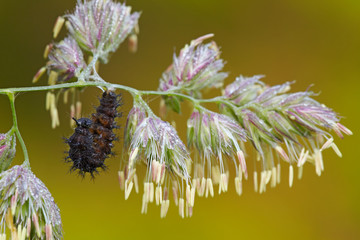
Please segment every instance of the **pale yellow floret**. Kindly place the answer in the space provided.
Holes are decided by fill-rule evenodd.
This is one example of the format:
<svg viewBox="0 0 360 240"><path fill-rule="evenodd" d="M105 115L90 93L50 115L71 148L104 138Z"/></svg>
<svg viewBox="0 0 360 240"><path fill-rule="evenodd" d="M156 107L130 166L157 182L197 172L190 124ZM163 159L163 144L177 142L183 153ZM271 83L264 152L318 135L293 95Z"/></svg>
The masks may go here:
<svg viewBox="0 0 360 240"><path fill-rule="evenodd" d="M293 185L293 178L294 172L293 167L291 164L289 167L289 187L291 188Z"/></svg>
<svg viewBox="0 0 360 240"><path fill-rule="evenodd" d="M281 179L281 167L279 162L277 165L277 184L279 184Z"/></svg>
<svg viewBox="0 0 360 240"><path fill-rule="evenodd" d="M44 50L43 57L45 59L47 59L50 51L52 47L52 44L48 44L48 46L47 44Z"/></svg>
<svg viewBox="0 0 360 240"><path fill-rule="evenodd" d="M184 204L184 200L185 199L181 198L179 200L179 214L183 219L184 217L184 206L185 208Z"/></svg>
<svg viewBox="0 0 360 240"><path fill-rule="evenodd" d="M46 67L43 67L39 69L39 70L35 75L32 80L32 83L37 83L38 81L43 75L46 71Z"/></svg>
<svg viewBox="0 0 360 240"><path fill-rule="evenodd" d="M301 167L298 167L298 179L300 180L302 178L303 172L303 166L299 166Z"/></svg>
<svg viewBox="0 0 360 240"><path fill-rule="evenodd" d="M274 166L271 171L271 187L274 188L276 186L277 182L277 176L276 167Z"/></svg>
<svg viewBox="0 0 360 240"><path fill-rule="evenodd" d="M58 35L62 28L64 24L65 20L63 17L59 16L56 21L53 29L53 38L55 39Z"/></svg>
<svg viewBox="0 0 360 240"><path fill-rule="evenodd" d="M253 174L254 182L254 191L257 192L258 192L258 180L257 173L258 172L254 171L254 176Z"/></svg>

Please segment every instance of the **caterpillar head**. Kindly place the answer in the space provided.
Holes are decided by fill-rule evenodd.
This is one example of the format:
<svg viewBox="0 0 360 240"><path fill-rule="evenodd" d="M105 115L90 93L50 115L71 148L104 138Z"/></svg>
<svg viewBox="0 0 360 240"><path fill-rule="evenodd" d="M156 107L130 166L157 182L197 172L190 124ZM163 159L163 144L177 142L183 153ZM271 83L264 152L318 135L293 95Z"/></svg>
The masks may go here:
<svg viewBox="0 0 360 240"><path fill-rule="evenodd" d="M92 121L88 118L83 118L77 119L73 118L73 119L76 123L78 127L88 128L91 127L92 123Z"/></svg>

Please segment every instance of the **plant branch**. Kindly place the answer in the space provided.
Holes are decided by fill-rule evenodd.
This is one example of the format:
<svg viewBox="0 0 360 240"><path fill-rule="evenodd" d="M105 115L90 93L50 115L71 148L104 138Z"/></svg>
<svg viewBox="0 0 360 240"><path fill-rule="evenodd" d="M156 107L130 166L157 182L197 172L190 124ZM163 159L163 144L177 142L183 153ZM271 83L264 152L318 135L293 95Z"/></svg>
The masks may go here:
<svg viewBox="0 0 360 240"><path fill-rule="evenodd" d="M221 96L209 99L197 99L185 94L169 91L164 92L162 91L144 91L138 90L134 88L118 84L114 84L106 82L98 75L92 75L91 78L95 81L79 81L71 83L67 83L59 84L48 86L26 87L0 89L0 94L5 94L21 92L46 91L51 90L71 88L78 88L91 86L111 88L124 90L129 92L134 96L148 95L171 96L176 96L190 101L196 105L203 103L211 103L224 104L234 109L238 108L233 104L222 97Z"/></svg>
<svg viewBox="0 0 360 240"><path fill-rule="evenodd" d="M15 131L15 133L22 148L22 149L24 156L24 166L30 168L30 165L28 153L25 143L20 133L18 126L16 113L15 104L15 97L13 92L8 92L7 94L10 102L11 112L12 110L13 124L12 131Z"/></svg>

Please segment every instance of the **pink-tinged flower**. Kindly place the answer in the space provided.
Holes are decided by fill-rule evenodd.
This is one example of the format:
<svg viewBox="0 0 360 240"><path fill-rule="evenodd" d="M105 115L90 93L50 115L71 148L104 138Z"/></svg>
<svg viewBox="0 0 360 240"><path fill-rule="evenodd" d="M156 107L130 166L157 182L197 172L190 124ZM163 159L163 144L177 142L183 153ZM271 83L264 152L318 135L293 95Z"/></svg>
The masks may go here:
<svg viewBox="0 0 360 240"><path fill-rule="evenodd" d="M280 141L276 136L277 135L272 134L272 130L271 126L254 112L247 109L243 109L240 113L238 113L239 118L242 119L242 123L246 130L254 146L261 156L264 156L264 154L261 144L262 146L262 141L264 141L268 144L272 146L276 146L276 143Z"/></svg>
<svg viewBox="0 0 360 240"><path fill-rule="evenodd" d="M179 214L184 218L184 209L186 209L188 214L192 213L192 208L194 204L194 188L191 188L190 177L188 171L188 166L191 162L188 151L183 143L178 136L176 131L170 124L155 117L144 117L142 110L134 110L129 118L129 122L136 115L143 119L136 124L136 128L131 138L129 154L129 159L123 162L123 170L119 172L119 178L121 187L125 189L125 198L128 198L134 185L137 193L138 191L138 182L136 172L136 166L140 163L144 163L147 167L144 183L144 190L142 208L142 213L146 213L148 203L155 201L157 205L161 205L161 217L166 217L170 202L169 193L172 191L176 205L179 205ZM129 135L133 130L129 129ZM182 189L185 185L187 190ZM133 123L127 123L128 126Z"/></svg>
<svg viewBox="0 0 360 240"><path fill-rule="evenodd" d="M49 60L47 66L49 73L49 83L52 84L59 82L67 81L74 77L77 77L80 73L80 72L86 68L86 63L85 63L83 54L81 50L75 40L71 37L67 37L62 41L54 45L51 50L48 56Z"/></svg>
<svg viewBox="0 0 360 240"><path fill-rule="evenodd" d="M213 184L219 184L219 193L227 191L229 176L228 163L225 159L233 160L236 170L235 184L236 192L240 195L242 192L242 173L247 179L247 169L243 150L240 146L246 139L246 134L243 128L236 122L227 116L209 111L201 111L195 110L192 114L187 124L188 130L187 135L188 141L188 145L193 146L198 149L199 155L195 159L195 165L193 183L197 190L199 196L203 196L214 195Z"/></svg>
<svg viewBox="0 0 360 240"><path fill-rule="evenodd" d="M213 36L213 34L209 34L192 41L190 45L186 45L180 52L178 57L174 54L172 65L164 72L160 82L159 90L164 91L170 91L185 92L199 97L201 90L208 88L218 88L223 85L223 81L229 74L220 71L224 68L224 63L222 59L220 59L220 52L214 41L203 45L203 41Z"/></svg>
<svg viewBox="0 0 360 240"><path fill-rule="evenodd" d="M8 134L0 134L0 173L8 169L12 161L15 156L16 150L16 138L15 134L11 134L7 133Z"/></svg>
<svg viewBox="0 0 360 240"><path fill-rule="evenodd" d="M136 12L131 14L131 7L129 7L124 4L114 2L110 0L86 0L84 1L78 1L75 11L71 14L66 15L68 22L67 26L71 35L74 37L82 49L98 55L103 62L107 63L109 53L115 52L121 43L126 39L128 35L134 32L134 28L137 26L140 13Z"/></svg>
<svg viewBox="0 0 360 240"><path fill-rule="evenodd" d="M262 75L256 75L252 77L245 77L241 76L237 78L236 79L233 83L229 84L225 89L224 94L225 97L233 102L238 105L242 105L251 101L254 101L258 95L259 91L263 89L264 84L259 80L265 76Z"/></svg>
<svg viewBox="0 0 360 240"><path fill-rule="evenodd" d="M10 169L0 174L0 196L2 200L0 204L1 228L1 232L5 237L5 224L10 230L12 239L62 239L62 226L59 208L56 205L53 198L43 182L36 177L29 169L22 166L15 166Z"/></svg>
<svg viewBox="0 0 360 240"><path fill-rule="evenodd" d="M261 167L260 186L258 186L258 178L256 170L254 174L255 191L265 192L266 185L270 183L273 188L280 180L280 163L275 164L274 155L290 164L289 171L289 185L292 186L293 182L293 165L297 165L300 169L298 175L300 179L302 175L302 167L305 162L309 162L315 165L316 174L320 175L324 168L323 164L322 151L327 148L332 147L336 154L341 156L341 153L333 141L330 130L334 130L337 135L342 138L343 134L352 135L351 131L339 123L339 116L331 109L319 103L311 97L315 94L309 91L294 93L287 93L290 89L291 82L271 87L268 86L259 80L263 77L259 75L251 77L240 77L226 87L224 93L224 98L236 105L235 111L230 109L226 106L222 105L222 111L237 120L245 129L249 138L258 152L258 157Z"/></svg>

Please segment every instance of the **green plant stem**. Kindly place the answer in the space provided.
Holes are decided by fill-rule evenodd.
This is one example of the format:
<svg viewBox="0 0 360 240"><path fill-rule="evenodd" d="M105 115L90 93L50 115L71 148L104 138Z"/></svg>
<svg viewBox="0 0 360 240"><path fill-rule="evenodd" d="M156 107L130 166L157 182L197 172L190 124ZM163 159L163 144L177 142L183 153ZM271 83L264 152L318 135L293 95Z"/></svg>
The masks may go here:
<svg viewBox="0 0 360 240"><path fill-rule="evenodd" d="M197 99L187 95L175 92L167 91L166 92L160 91L144 91L138 90L134 88L118 84L113 84L102 81L76 81L78 82L60 84L48 86L24 87L14 88L0 89L0 94L4 94L22 92L44 91L60 89L73 88L78 88L92 86L104 87L108 88L119 89L127 91L134 96L148 95L175 96L188 100L197 105L204 103L212 103L223 104L227 105L232 108L236 108L237 107L230 102L226 100L222 97L217 97L209 99Z"/></svg>
<svg viewBox="0 0 360 240"><path fill-rule="evenodd" d="M24 156L24 161L23 165L26 167L30 168L30 165L28 153L25 143L20 133L18 126L17 118L16 114L15 103L15 97L13 92L9 92L7 93L10 103L10 105L12 113L13 122L13 126L11 131L14 131L22 148L22 149Z"/></svg>

